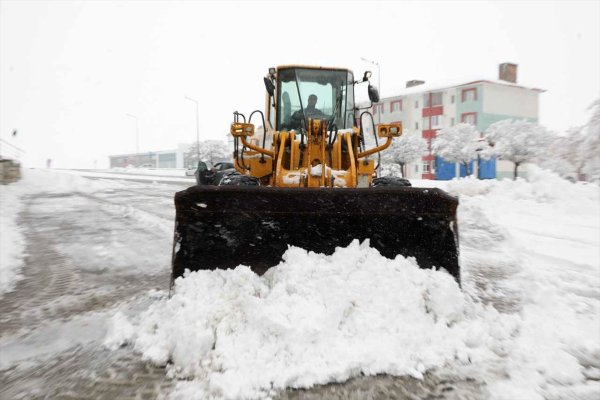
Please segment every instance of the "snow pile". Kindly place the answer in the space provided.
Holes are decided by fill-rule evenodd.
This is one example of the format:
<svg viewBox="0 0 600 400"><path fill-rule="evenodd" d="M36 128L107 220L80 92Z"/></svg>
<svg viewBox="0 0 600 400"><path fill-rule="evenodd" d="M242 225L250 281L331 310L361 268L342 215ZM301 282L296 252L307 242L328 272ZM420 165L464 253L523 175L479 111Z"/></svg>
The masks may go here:
<svg viewBox="0 0 600 400"><path fill-rule="evenodd" d="M25 170L25 174L23 183L29 193L37 193L41 192L48 193L70 193L74 192L91 193L108 189L113 189L122 185L117 182L110 182L99 180L93 180L77 175L78 171L70 171L36 169L37 170Z"/></svg>
<svg viewBox="0 0 600 400"><path fill-rule="evenodd" d="M329 257L292 247L285 253L283 262L261 278L242 265L233 270L199 271L177 280L173 298L156 303L136 321L135 336L131 338L128 321L116 321L107 345L114 348L130 339L146 359L158 364L170 362L169 373L173 377L197 379L193 391L198 398L208 395L227 398L259 397L273 390L289 387L309 387L316 384L345 380L361 373L369 375L384 373L421 377L426 370L451 363L492 357L493 350L483 345L488 342L502 343L510 337L514 324L511 318L502 317L492 309L487 311L484 323L473 319L476 308L481 315L483 310L469 303L452 277L445 272L419 269L414 260L398 256L395 260L386 259L367 244L355 241L346 248L339 248Z"/></svg>
<svg viewBox="0 0 600 400"><path fill-rule="evenodd" d="M23 252L25 245L25 240L22 232L17 222L18 216L22 209L23 181L19 181L8 185L0 185L0 298L5 293L13 289L15 284L21 277L20 273L23 262Z"/></svg>
<svg viewBox="0 0 600 400"><path fill-rule="evenodd" d="M104 339L104 346L111 350L115 350L132 339L134 335L134 329L132 324L128 320L126 316L119 310L110 320L110 328L107 335Z"/></svg>
<svg viewBox="0 0 600 400"><path fill-rule="evenodd" d="M461 197L459 212L459 229L461 233L461 264L466 270L465 279L472 280L471 285L486 288L478 294L480 298L489 297L506 305L510 303L519 317L518 334L509 341L499 372L507 378L488 378L490 392L499 399L587 398L600 397L600 328L600 206L600 188L596 185L569 182L548 171L532 168L528 180L480 181L470 178L448 182L448 191Z"/></svg>
<svg viewBox="0 0 600 400"><path fill-rule="evenodd" d="M553 202L571 205L583 199L585 201L590 200L595 201L600 198L600 186L584 182L571 182L548 170L540 168L532 163L529 167L527 179L519 178L515 180L510 179L496 180L479 180L474 176L446 181L446 190L456 195L465 194L471 196L478 194L486 194L491 191L498 194L502 192L507 196L515 200L534 200L540 202Z"/></svg>
<svg viewBox="0 0 600 400"><path fill-rule="evenodd" d="M458 216L463 274L462 291L446 272L419 269L413 258L386 259L365 243L355 242L327 257L291 247L285 254L283 262L260 278L242 265L233 270L199 271L177 280L174 297L156 301L148 310L130 321L120 315L113 320L113 329L105 344L113 348L129 342L144 358L158 364L168 364L169 376L189 380L178 384L174 398L254 398L273 395L279 389L346 380L361 373L422 376L425 371L438 368L464 369L479 382L484 382L493 399L599 398L600 392L600 190L597 185L574 184L545 171L533 169L528 180L481 181L470 178L435 184L460 197Z"/></svg>

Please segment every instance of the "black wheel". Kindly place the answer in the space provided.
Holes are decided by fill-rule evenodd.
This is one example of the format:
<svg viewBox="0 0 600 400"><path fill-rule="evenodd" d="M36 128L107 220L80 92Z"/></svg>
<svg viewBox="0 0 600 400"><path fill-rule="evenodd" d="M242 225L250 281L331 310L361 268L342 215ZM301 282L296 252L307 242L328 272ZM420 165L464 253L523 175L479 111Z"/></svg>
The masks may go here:
<svg viewBox="0 0 600 400"><path fill-rule="evenodd" d="M400 186L403 187L408 187L412 186L409 180L404 178L395 177L391 177L381 177L373 179L372 183L372 187L397 186L396 187Z"/></svg>
<svg viewBox="0 0 600 400"><path fill-rule="evenodd" d="M223 176L218 185L219 186L260 186L260 181L255 177L247 175L243 175L236 171L237 172L231 172Z"/></svg>

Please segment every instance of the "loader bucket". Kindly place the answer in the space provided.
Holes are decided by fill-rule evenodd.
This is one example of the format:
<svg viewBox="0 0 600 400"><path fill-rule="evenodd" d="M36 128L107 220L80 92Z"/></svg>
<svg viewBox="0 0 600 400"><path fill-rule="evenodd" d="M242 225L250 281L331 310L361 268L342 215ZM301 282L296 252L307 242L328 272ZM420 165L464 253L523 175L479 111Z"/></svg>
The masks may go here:
<svg viewBox="0 0 600 400"><path fill-rule="evenodd" d="M241 264L246 265L259 275L279 263L289 244L319 253L332 254L336 247L345 247L354 239L370 239L370 244L386 257L393 258L398 255L415 257L421 268L444 268L460 282L456 220L457 199L440 190L407 187L347 188L281 188L250 186L194 186L175 195L176 216L172 279L182 276L186 268L192 271L233 268Z"/></svg>

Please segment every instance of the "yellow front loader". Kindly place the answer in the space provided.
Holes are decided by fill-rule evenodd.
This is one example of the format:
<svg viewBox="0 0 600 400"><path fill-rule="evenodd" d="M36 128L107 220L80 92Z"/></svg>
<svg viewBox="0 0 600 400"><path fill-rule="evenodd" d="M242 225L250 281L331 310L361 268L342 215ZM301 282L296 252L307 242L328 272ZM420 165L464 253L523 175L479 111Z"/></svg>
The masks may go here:
<svg viewBox="0 0 600 400"><path fill-rule="evenodd" d="M355 104L354 91L364 83L368 84L370 102L379 102L378 91L369 84L369 71L359 80L355 80L352 72L346 69L299 66L272 67L264 79L266 90L266 112L254 111L246 121L245 115L235 112L230 131L234 141L233 161L236 169L223 177L217 186L199 185L177 193L175 198L176 218L172 278L181 277L186 269L193 271L205 269L230 268L243 264L260 274L281 261L281 257L290 245L329 255L338 247L346 246L354 239L367 240L386 257L392 258L398 255L415 257L422 268L444 268L459 281L458 242L456 223L457 199L438 189L413 188L406 179L378 176L374 156L391 145L393 138L402 135L402 127L400 123L374 125L372 115ZM374 144L368 148L365 136L368 130L376 134ZM259 116L263 133L257 133L251 118Z"/></svg>

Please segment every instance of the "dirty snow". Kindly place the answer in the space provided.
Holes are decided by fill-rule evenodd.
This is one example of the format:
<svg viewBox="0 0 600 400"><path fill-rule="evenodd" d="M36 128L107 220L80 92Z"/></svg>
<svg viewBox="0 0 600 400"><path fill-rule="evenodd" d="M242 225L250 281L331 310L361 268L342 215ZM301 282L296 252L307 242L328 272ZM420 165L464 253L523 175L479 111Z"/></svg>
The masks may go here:
<svg viewBox="0 0 600 400"><path fill-rule="evenodd" d="M82 172L72 171L33 169L22 169L22 180L6 185L0 185L0 297L5 293L12 290L21 277L25 245L23 234L18 222L19 214L23 209L23 204L27 198L41 193L52 194L60 194L76 192L89 194L101 191L112 190L126 186L126 183L116 181L98 180L92 180L79 176ZM173 232L170 227L165 226L164 222L151 215L127 206L105 205L104 208L119 208L117 211L124 215L143 221L147 225L155 226L159 229L163 230L165 235L169 235ZM83 248L83 254L90 244L88 243ZM81 253L81 249L73 249Z"/></svg>
<svg viewBox="0 0 600 400"><path fill-rule="evenodd" d="M426 371L438 368L470 369L474 378L485 382L492 399L598 398L600 394L600 197L597 185L572 184L544 171L534 171L529 181L482 181L467 179L435 184L460 197L459 226L461 237L462 291L446 272L419 269L412 258L386 259L366 243L355 242L327 257L290 247L281 264L260 278L242 265L233 270L195 272L177 280L174 297L157 301L147 311L131 319L115 317L107 345L112 347L130 343L145 359L161 365L167 364L170 377L183 378L173 398L260 398L286 387L309 387L317 384L344 380L362 373L421 376Z"/></svg>

